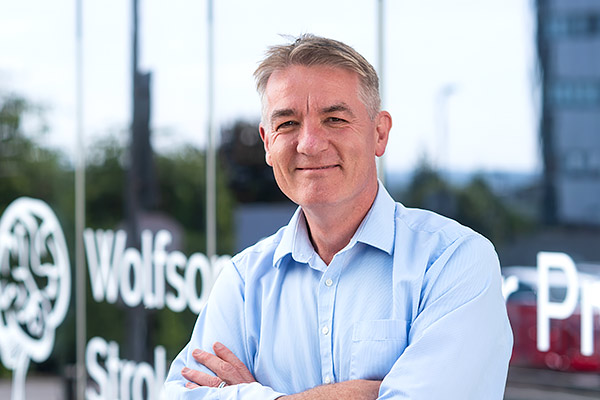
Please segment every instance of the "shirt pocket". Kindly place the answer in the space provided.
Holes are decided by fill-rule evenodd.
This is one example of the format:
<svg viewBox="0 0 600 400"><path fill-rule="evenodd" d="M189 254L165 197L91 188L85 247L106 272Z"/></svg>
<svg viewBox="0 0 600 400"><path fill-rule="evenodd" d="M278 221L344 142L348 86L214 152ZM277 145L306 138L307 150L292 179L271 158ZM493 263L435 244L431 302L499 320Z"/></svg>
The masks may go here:
<svg viewBox="0 0 600 400"><path fill-rule="evenodd" d="M395 362L403 352L407 345L407 337L409 322L402 320L372 320L370 321L359 321L354 324L352 335L350 370L350 379L368 379L381 380L391 369Z"/></svg>

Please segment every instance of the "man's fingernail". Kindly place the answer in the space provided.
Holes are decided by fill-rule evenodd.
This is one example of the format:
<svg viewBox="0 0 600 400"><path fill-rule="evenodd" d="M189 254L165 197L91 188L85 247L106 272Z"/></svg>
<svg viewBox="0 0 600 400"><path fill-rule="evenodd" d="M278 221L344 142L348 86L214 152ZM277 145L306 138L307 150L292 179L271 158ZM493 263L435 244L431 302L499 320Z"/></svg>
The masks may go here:
<svg viewBox="0 0 600 400"><path fill-rule="evenodd" d="M193 356L198 356L202 354L202 350L198 349L195 349L192 353Z"/></svg>
<svg viewBox="0 0 600 400"><path fill-rule="evenodd" d="M225 346L219 342L216 342L213 346L213 348L217 349L221 349Z"/></svg>
<svg viewBox="0 0 600 400"><path fill-rule="evenodd" d="M190 370L189 368L185 367L182 369L182 373L185 374L189 372Z"/></svg>

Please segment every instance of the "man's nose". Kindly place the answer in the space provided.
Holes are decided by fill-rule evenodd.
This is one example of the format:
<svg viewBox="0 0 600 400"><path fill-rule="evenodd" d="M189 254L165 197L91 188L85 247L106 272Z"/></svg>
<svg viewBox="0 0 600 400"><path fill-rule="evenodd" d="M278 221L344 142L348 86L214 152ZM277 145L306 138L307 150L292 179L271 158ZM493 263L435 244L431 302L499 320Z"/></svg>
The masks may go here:
<svg viewBox="0 0 600 400"><path fill-rule="evenodd" d="M297 146L297 152L306 155L314 155L326 150L329 144L326 130L319 123L313 122L305 122L300 129Z"/></svg>

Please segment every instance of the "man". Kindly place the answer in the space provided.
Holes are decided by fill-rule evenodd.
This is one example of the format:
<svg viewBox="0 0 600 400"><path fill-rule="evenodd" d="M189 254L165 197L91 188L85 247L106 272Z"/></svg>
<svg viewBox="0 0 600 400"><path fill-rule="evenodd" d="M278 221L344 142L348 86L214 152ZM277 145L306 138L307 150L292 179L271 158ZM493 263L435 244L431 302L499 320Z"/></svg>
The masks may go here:
<svg viewBox="0 0 600 400"><path fill-rule="evenodd" d="M371 65L357 52L341 42L304 34L292 44L272 47L255 73L263 108L260 130L268 162L283 193L300 206L287 226L234 257L231 265L222 271L195 326L191 340L172 364L166 385L168 399L460 399L502 399L512 344L512 336L501 292L501 274L493 246L481 236L451 220L427 211L408 209L393 200L377 179L375 158L384 154L392 122L390 114L380 109L377 75Z"/></svg>

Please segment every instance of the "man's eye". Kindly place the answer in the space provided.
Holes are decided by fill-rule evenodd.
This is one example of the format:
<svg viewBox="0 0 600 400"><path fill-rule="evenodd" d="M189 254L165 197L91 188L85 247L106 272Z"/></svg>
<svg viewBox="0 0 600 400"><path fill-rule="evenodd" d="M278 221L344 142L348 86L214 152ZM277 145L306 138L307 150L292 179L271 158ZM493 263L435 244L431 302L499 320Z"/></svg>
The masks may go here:
<svg viewBox="0 0 600 400"><path fill-rule="evenodd" d="M335 117L330 117L326 119L328 120L326 121L336 123L342 123L347 122L347 121L341 118Z"/></svg>
<svg viewBox="0 0 600 400"><path fill-rule="evenodd" d="M293 121L287 121L283 123L278 125L276 129L278 130L288 128L297 125L297 122Z"/></svg>

